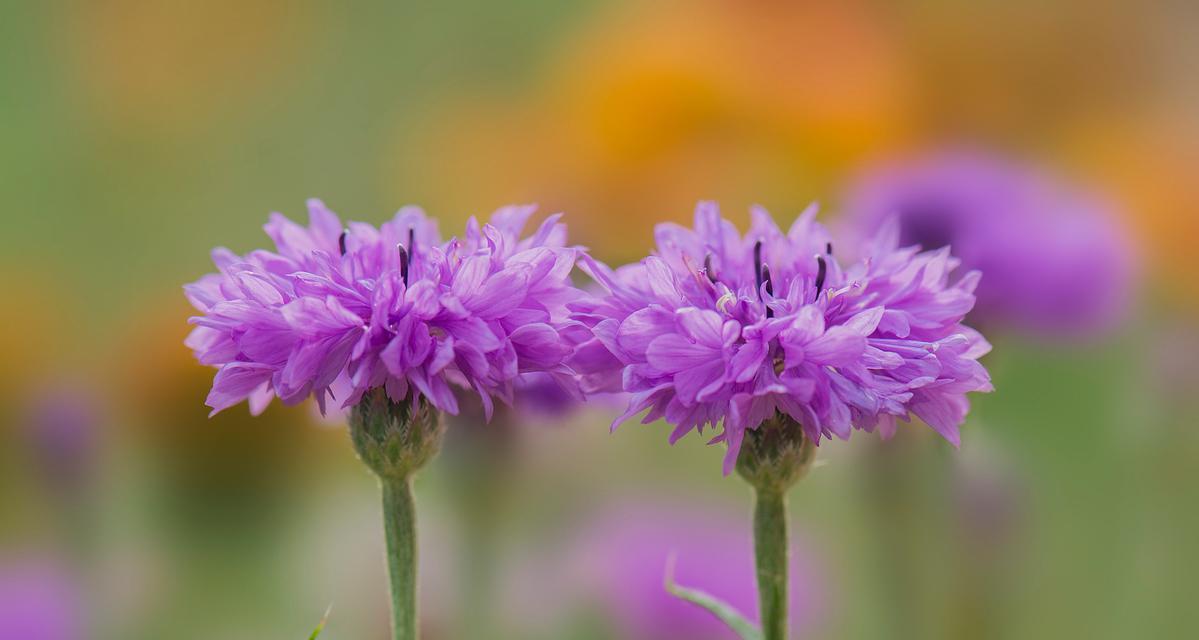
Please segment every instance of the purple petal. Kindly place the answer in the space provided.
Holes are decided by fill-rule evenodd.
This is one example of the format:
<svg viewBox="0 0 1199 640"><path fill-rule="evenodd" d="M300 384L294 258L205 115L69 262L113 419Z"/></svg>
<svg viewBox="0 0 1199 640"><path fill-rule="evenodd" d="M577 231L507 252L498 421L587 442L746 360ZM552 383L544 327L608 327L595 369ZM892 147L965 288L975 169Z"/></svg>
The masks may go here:
<svg viewBox="0 0 1199 640"><path fill-rule="evenodd" d="M217 373L214 380L212 389L207 398L206 403L212 409L210 417L215 415L221 411L246 399L261 385L270 379L274 369L265 365L250 363L235 362L224 365Z"/></svg>
<svg viewBox="0 0 1199 640"><path fill-rule="evenodd" d="M705 365L720 360L720 352L711 348L696 344L677 334L668 334L659 337L651 342L646 352L646 357L649 364L664 372L674 372Z"/></svg>
<svg viewBox="0 0 1199 640"><path fill-rule="evenodd" d="M838 326L830 329L821 336L810 342L804 347L806 359L818 364L833 366L844 366L855 362L862 354L866 346L866 339L852 328Z"/></svg>

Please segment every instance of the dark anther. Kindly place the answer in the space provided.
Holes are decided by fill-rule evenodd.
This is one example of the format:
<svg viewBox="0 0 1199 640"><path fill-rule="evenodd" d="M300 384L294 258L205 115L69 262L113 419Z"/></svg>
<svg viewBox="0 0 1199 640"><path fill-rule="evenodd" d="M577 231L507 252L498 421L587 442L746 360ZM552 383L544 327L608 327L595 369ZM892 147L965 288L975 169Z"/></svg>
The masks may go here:
<svg viewBox="0 0 1199 640"><path fill-rule="evenodd" d="M830 257L833 253L833 250L832 243L827 241L826 246L826 255L830 255Z"/></svg>
<svg viewBox="0 0 1199 640"><path fill-rule="evenodd" d="M346 242L349 231L348 228L342 231L339 238L339 245L340 253L343 257L346 253Z"/></svg>
<svg viewBox="0 0 1199 640"><path fill-rule="evenodd" d="M762 264L760 272L760 277L765 286L766 293L773 297L774 291L770 271L768 265ZM766 309L766 318L773 318L773 311L767 304Z"/></svg>
<svg viewBox="0 0 1199 640"><path fill-rule="evenodd" d="M407 285L409 281L409 263L410 255L408 250L401 244L396 246L399 253L400 271L403 282Z"/></svg>
<svg viewBox="0 0 1199 640"><path fill-rule="evenodd" d="M706 257L704 263L704 267L705 273L710 282L716 283L717 281L712 265L712 256L709 252Z"/></svg>
<svg viewBox="0 0 1199 640"><path fill-rule="evenodd" d="M402 243L397 245L397 249L399 253L401 277L406 286L409 282L409 272L410 262L415 255L415 235L414 228L410 227L408 233L408 244L406 248Z"/></svg>
<svg viewBox="0 0 1199 640"><path fill-rule="evenodd" d="M761 257L762 243L761 241L757 241L754 246L754 265L756 289L760 292L762 283L762 262Z"/></svg>
<svg viewBox="0 0 1199 640"><path fill-rule="evenodd" d="M767 293L773 296L773 285L770 276L769 268L762 263L761 253L762 247L762 241L757 241L754 247L754 266L756 287L760 300L763 284L765 284ZM766 312L766 318L773 317L773 312L767 305Z"/></svg>
<svg viewBox="0 0 1199 640"><path fill-rule="evenodd" d="M815 256L818 264L818 270L815 282L816 292L817 298L820 294L827 274L827 263L823 256Z"/></svg>

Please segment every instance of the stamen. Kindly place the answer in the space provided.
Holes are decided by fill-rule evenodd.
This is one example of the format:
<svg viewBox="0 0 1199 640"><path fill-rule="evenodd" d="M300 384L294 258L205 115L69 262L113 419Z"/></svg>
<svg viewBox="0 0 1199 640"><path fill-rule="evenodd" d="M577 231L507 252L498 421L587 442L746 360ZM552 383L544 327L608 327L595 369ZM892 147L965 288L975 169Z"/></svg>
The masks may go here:
<svg viewBox="0 0 1199 640"><path fill-rule="evenodd" d="M815 282L816 296L819 297L823 287L827 273L827 263L823 256L818 255L816 258L818 265L818 270Z"/></svg>
<svg viewBox="0 0 1199 640"><path fill-rule="evenodd" d="M407 249L402 243L397 245L400 259L400 270L402 279L406 286L409 284L409 273L410 261L415 257L415 235L414 228L410 227L408 233L408 242Z"/></svg>
<svg viewBox="0 0 1199 640"><path fill-rule="evenodd" d="M774 291L769 267L764 263L761 268L761 278L765 285L765 289L766 293L773 297ZM773 311L767 304L766 309L766 318L773 318Z"/></svg>
<svg viewBox="0 0 1199 640"><path fill-rule="evenodd" d="M400 271L403 282L407 285L409 282L409 264L410 256L409 252L402 243L396 246L399 253L400 267Z"/></svg>
<svg viewBox="0 0 1199 640"><path fill-rule="evenodd" d="M767 293L773 296L773 285L771 280L768 266L764 265L761 257L762 241L758 240L754 246L754 262L756 289L760 300L762 299L762 287L765 282ZM766 305L766 317L769 318L773 317L773 311Z"/></svg>
<svg viewBox="0 0 1199 640"><path fill-rule="evenodd" d="M762 277L762 262L761 257L762 243L759 239L754 246L754 265L756 290L759 292L759 298L760 296L761 286L763 282Z"/></svg>
<svg viewBox="0 0 1199 640"><path fill-rule="evenodd" d="M832 243L827 241L826 246L826 255L832 256L831 255L833 254L833 250Z"/></svg>
<svg viewBox="0 0 1199 640"><path fill-rule="evenodd" d="M347 250L346 246L346 242L349 231L349 229L345 227L339 237L339 243L340 255L344 256Z"/></svg>
<svg viewBox="0 0 1199 640"><path fill-rule="evenodd" d="M712 265L712 254L708 253L705 258L704 265L705 274L706 274L710 282L714 284L717 282L717 278L714 273Z"/></svg>
<svg viewBox="0 0 1199 640"><path fill-rule="evenodd" d="M728 314L728 305L734 303L736 300L736 296L730 291L726 291L721 297L717 299L716 304L717 308L721 313Z"/></svg>

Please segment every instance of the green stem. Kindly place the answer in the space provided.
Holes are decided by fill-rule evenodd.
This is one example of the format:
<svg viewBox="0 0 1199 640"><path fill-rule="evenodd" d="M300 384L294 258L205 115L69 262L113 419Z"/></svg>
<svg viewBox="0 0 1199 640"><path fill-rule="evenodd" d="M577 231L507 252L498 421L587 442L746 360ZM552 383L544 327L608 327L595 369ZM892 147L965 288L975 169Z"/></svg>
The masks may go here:
<svg viewBox="0 0 1199 640"><path fill-rule="evenodd" d="M416 603L417 549L415 507L410 477L396 478L381 477L386 548L392 600L392 618L393 640L417 640L417 607Z"/></svg>
<svg viewBox="0 0 1199 640"><path fill-rule="evenodd" d="M755 492L754 525L754 543L762 632L764 640L786 640L788 626L787 597L788 547L787 520L784 492L757 488Z"/></svg>

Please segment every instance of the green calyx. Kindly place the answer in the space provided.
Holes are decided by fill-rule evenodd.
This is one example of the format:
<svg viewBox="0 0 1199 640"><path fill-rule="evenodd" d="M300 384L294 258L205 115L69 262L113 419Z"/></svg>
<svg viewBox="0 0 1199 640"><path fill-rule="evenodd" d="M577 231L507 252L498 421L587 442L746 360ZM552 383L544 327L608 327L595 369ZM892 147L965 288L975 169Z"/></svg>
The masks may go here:
<svg viewBox="0 0 1199 640"><path fill-rule="evenodd" d="M378 476L385 479L407 479L434 457L440 449L444 427L444 421L440 412L426 402L405 401L397 403L390 400L383 389L377 388L366 393L358 404L353 407L349 421L351 438L355 449L361 460Z"/></svg>
<svg viewBox="0 0 1199 640"><path fill-rule="evenodd" d="M761 619L761 639L766 640L785 640L788 635L788 546L786 491L807 473L815 458L816 444L804 436L801 426L792 419L777 413L773 417L745 434L736 464L737 471L754 489L754 538L755 564Z"/></svg>
<svg viewBox="0 0 1199 640"><path fill-rule="evenodd" d="M774 417L764 422L756 428L746 432L736 464L736 471L758 491L783 494L807 473L816 455L816 444L804 435L801 426L791 418L776 413Z"/></svg>

